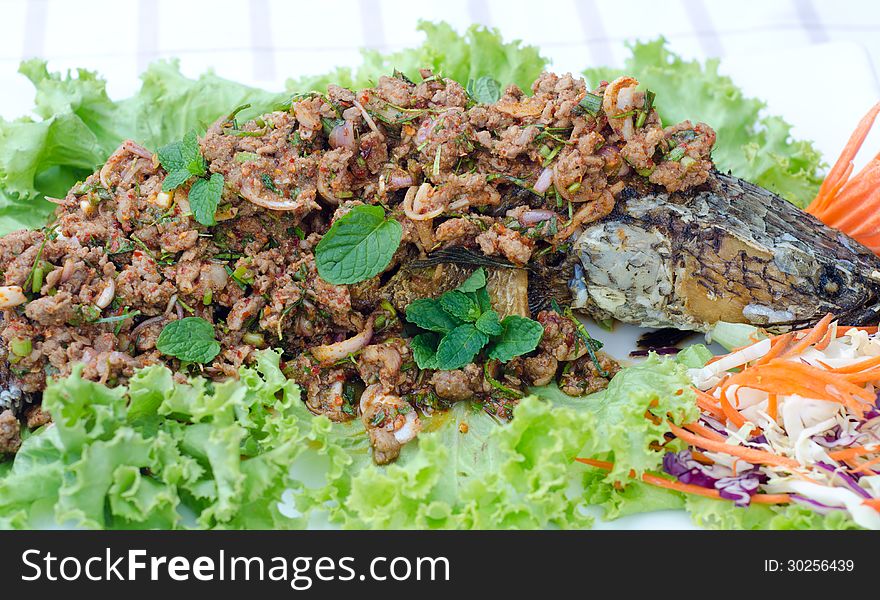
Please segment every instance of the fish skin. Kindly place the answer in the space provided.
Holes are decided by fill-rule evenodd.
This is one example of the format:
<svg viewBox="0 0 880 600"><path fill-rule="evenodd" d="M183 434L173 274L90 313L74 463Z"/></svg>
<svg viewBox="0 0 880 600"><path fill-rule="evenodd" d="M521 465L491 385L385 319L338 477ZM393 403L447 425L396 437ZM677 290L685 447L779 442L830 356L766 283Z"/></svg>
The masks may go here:
<svg viewBox="0 0 880 600"><path fill-rule="evenodd" d="M568 285L574 307L598 319L610 318L642 326L708 331L716 321L742 322L781 331L812 324L830 311L845 325L876 324L880 310L880 260L867 248L765 189L726 174L714 173L707 184L685 193L640 192L627 188L610 215L587 226L574 242L573 249L579 259Z"/></svg>

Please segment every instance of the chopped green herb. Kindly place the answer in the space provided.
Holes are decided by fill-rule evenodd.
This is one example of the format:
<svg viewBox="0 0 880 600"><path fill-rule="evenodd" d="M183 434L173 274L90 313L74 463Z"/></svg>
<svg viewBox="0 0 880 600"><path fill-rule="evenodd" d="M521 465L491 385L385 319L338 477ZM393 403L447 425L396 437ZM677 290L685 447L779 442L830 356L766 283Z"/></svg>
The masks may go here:
<svg viewBox="0 0 880 600"><path fill-rule="evenodd" d="M653 105L656 95L653 91L648 90L645 95L645 102L643 107L639 113L636 123L636 127L639 128L643 127L649 114L653 107Z"/></svg>
<svg viewBox="0 0 880 600"><path fill-rule="evenodd" d="M684 147L680 146L676 146L669 152L665 156L665 160L675 162L680 160L684 157L685 153Z"/></svg>
<svg viewBox="0 0 880 600"><path fill-rule="evenodd" d="M261 176L261 180L264 186L271 191L276 194L281 195L281 193L273 180L268 174L264 173Z"/></svg>
<svg viewBox="0 0 880 600"><path fill-rule="evenodd" d="M441 157L442 145L438 145L435 155L432 174L435 179L439 177L440 173L440 163Z"/></svg>
<svg viewBox="0 0 880 600"><path fill-rule="evenodd" d="M257 160L261 158L259 154L254 153L250 152L237 152L234 157L234 160L239 163L244 163L251 162Z"/></svg>
<svg viewBox="0 0 880 600"><path fill-rule="evenodd" d="M579 107L592 116L597 116L602 108L603 97L592 93L587 93L585 97L578 103Z"/></svg>

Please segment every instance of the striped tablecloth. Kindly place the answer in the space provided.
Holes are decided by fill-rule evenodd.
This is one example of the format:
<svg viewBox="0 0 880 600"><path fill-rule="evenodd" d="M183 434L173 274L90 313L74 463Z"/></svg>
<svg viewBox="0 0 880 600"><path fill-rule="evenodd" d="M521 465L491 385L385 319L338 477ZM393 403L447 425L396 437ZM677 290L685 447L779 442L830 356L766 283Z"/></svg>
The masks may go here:
<svg viewBox="0 0 880 600"><path fill-rule="evenodd" d="M131 94L137 87L137 74L154 58L179 56L186 73L196 74L210 67L230 78L270 88L280 88L287 76L322 72L337 65L358 63L358 48L395 49L419 43L422 35L414 28L419 18L445 20L462 29L474 23L499 27L506 36L539 45L558 71L577 71L591 64L619 65L625 55L624 40L666 35L675 51L689 57L734 57L837 41L858 42L880 65L880 4L874 0L665 0L559 0L536 2L529 0L328 0L317 2L294 0L0 0L4 28L0 41L0 83L3 87L0 114L9 116L27 108L30 96L27 84L14 74L21 59L36 56L48 58L53 68L86 67L100 71L110 82L111 95Z"/></svg>
<svg viewBox="0 0 880 600"><path fill-rule="evenodd" d="M109 94L116 99L134 93L139 85L138 74L156 58L179 57L184 72L193 77L211 68L224 77L278 91L288 77L320 73L340 65L359 65L361 47L390 51L419 44L423 36L415 27L420 19L445 20L461 31L475 23L499 28L507 39L519 39L538 46L557 72L577 72L590 65L620 65L627 54L625 41L666 36L673 50L688 58L722 57L722 68L750 95L765 99L771 112L783 115L795 125L793 135L814 140L827 157L836 156L860 115L880 97L880 2L874 0L555 0L540 2L529 0L322 0L0 0L3 28L0 43L0 115L9 119L29 112L34 94L28 81L16 73L21 58L45 57L53 70L83 67L98 71L108 81ZM802 95L815 77L816 93L829 95L825 101L805 102ZM867 148L880 147L880 131L872 133Z"/></svg>

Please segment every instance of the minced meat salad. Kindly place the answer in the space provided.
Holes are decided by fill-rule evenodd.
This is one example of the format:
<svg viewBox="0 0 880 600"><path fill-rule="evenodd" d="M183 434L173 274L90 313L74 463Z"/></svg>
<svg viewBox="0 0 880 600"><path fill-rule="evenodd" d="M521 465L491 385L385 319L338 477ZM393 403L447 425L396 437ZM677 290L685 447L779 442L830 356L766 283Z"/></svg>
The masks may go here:
<svg viewBox="0 0 880 600"><path fill-rule="evenodd" d="M545 73L532 85L532 96L511 85L501 93L481 79L471 89L423 70L418 84L397 73L360 92L331 85L327 93L297 94L286 108L240 123L235 113L214 123L200 140L195 134L154 152L126 140L100 170L72 188L58 203L55 221L40 231L19 230L0 239L2 361L8 370L0 397L0 452L15 453L22 428L48 421L35 404L49 377L65 377L80 363L83 377L111 385L122 384L140 367L163 362L180 375L200 374L213 379L231 378L262 348L281 348L285 373L301 385L308 408L335 421L363 419L378 463L390 462L420 430L419 416L471 398L505 420L528 386L558 382L564 392L580 396L603 388L618 368L567 309L553 298L552 274L569 264L568 241L581 225L607 216L625 189L679 191L705 182L715 133L704 124L660 125L651 93L636 91L637 81L625 76L589 92L582 79Z"/></svg>

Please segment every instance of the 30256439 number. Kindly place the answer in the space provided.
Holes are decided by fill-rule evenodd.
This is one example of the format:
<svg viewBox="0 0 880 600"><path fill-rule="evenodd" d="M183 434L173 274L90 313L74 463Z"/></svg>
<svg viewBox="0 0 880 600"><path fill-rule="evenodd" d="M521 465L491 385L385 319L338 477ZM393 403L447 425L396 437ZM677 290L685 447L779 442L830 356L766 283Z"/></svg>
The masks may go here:
<svg viewBox="0 0 880 600"><path fill-rule="evenodd" d="M787 559L783 560L769 559L765 559L764 564L764 572L853 572L855 567L854 560L850 559Z"/></svg>

